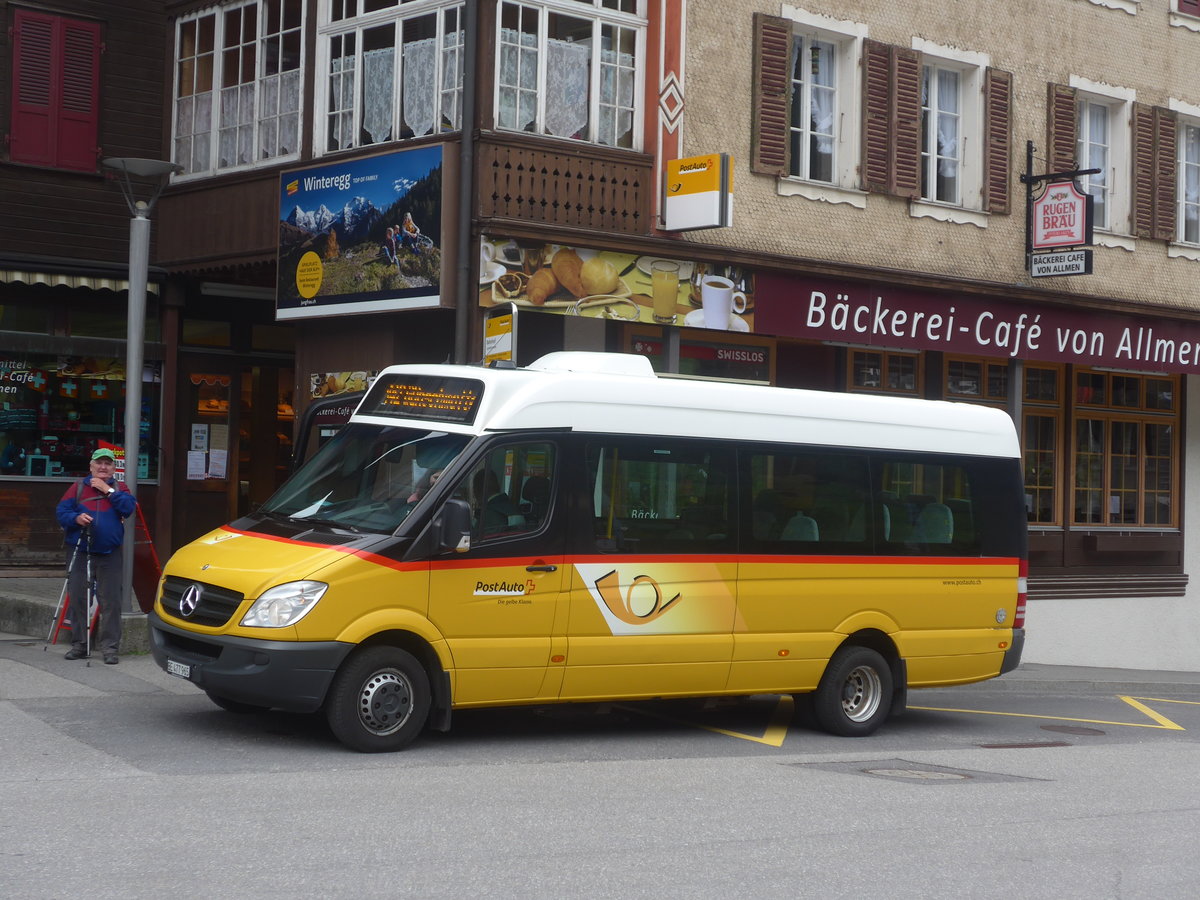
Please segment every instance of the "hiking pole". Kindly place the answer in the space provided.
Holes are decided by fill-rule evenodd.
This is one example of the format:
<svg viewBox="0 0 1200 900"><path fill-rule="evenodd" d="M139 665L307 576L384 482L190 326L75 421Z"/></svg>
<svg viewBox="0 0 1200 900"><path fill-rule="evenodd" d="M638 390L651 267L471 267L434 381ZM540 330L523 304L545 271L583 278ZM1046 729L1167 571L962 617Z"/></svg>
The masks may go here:
<svg viewBox="0 0 1200 900"><path fill-rule="evenodd" d="M43 649L48 651L48 646L54 641L59 622L59 617L63 610L63 606L68 597L68 587L70 580L70 576L75 564L80 545L76 541L68 566L68 573L61 590L59 599L55 609L46 642Z"/></svg>
<svg viewBox="0 0 1200 900"><path fill-rule="evenodd" d="M86 632L85 654L86 666L90 668L92 617L92 603L95 593L93 582L91 543L92 538L90 524L84 528L87 536L86 582L85 593L85 610Z"/></svg>

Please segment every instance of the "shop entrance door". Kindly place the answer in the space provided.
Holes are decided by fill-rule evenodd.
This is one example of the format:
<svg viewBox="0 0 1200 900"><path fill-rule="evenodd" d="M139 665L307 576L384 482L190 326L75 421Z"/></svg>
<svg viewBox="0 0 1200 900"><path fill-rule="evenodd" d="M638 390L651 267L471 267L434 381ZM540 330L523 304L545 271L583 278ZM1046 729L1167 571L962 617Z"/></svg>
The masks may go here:
<svg viewBox="0 0 1200 900"><path fill-rule="evenodd" d="M181 356L178 413L176 417L176 445L179 449L175 480L176 501L172 515L173 543L177 547L251 511L272 494L289 472L293 435L293 396L294 368L276 362L240 365L230 358L186 354Z"/></svg>

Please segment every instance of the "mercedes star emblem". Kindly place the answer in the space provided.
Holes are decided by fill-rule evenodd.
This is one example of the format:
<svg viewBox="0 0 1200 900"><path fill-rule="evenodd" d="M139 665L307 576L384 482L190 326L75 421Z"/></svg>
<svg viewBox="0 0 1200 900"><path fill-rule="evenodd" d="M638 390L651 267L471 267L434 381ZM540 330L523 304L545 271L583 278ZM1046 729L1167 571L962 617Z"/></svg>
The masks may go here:
<svg viewBox="0 0 1200 900"><path fill-rule="evenodd" d="M183 593L179 602L179 607L181 615L185 617L189 617L196 611L201 599L201 589L199 585L192 583Z"/></svg>

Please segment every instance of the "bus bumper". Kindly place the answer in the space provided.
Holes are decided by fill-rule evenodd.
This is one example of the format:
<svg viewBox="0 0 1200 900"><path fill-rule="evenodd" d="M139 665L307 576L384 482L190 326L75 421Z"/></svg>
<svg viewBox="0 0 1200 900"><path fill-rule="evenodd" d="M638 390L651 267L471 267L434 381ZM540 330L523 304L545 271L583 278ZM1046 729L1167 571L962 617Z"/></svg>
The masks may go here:
<svg viewBox="0 0 1200 900"><path fill-rule="evenodd" d="M342 642L286 642L198 634L178 628L163 621L154 611L148 616L151 651L157 664L166 671L190 681L206 692L246 704L303 713L314 712L321 707L335 672L354 645Z"/></svg>
<svg viewBox="0 0 1200 900"><path fill-rule="evenodd" d="M1002 675L1016 669L1020 664L1025 638L1024 628L1014 628L1011 643L1005 654L999 674Z"/></svg>

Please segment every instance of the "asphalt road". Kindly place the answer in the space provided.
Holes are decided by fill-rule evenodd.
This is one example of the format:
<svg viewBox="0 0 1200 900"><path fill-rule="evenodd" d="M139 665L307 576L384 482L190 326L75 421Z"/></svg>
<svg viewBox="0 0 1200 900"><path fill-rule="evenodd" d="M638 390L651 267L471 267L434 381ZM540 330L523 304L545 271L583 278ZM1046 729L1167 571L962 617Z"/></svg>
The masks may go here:
<svg viewBox="0 0 1200 900"><path fill-rule="evenodd" d="M162 673L148 657L127 656L115 667L62 660L62 648L27 640L0 643L0 897L67 897L97 891L129 897L755 897L1191 898L1200 879L1194 835L1200 834L1200 678L1174 680L1136 672L1120 679L1046 667L975 686L912 693L910 710L867 739L836 738L813 730L803 704L773 696L732 703L641 703L457 712L451 733L428 735L402 754L362 755L341 748L319 718L273 713L245 716L220 711L191 684Z"/></svg>

